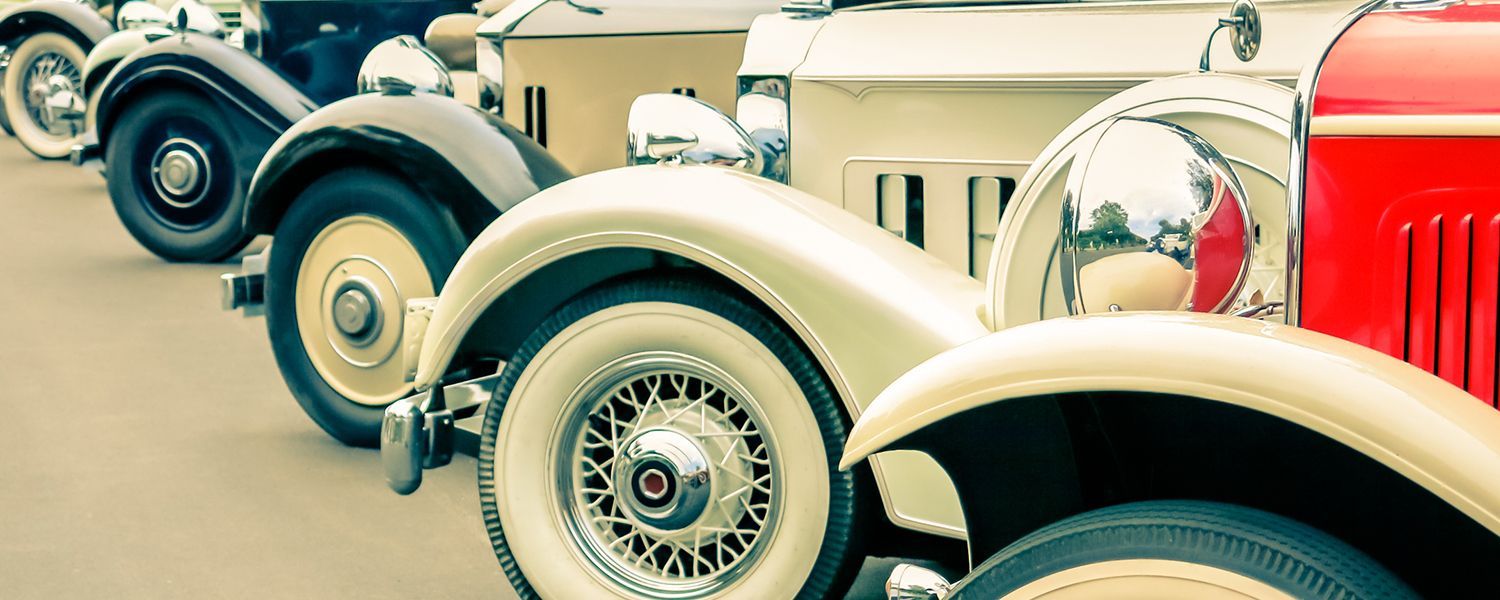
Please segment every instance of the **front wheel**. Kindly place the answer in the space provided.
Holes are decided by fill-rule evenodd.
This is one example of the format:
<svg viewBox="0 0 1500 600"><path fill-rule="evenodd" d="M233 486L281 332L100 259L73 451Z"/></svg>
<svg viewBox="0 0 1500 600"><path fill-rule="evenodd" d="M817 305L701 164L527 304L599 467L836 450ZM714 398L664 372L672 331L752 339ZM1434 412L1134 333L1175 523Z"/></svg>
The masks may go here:
<svg viewBox="0 0 1500 600"><path fill-rule="evenodd" d="M253 236L245 232L242 222L245 194L231 139L222 128L226 122L217 107L201 95L173 90L152 93L127 105L109 134L105 151L106 178L111 199L121 221L136 240L156 255L171 261L219 261L240 251Z"/></svg>
<svg viewBox="0 0 1500 600"><path fill-rule="evenodd" d="M951 598L1047 599L1052 600L1103 598L1170 600L1225 599L1291 600L1360 598L1365 599L1416 600L1417 596L1393 575L1358 550L1322 532L1283 517L1240 506L1198 501L1151 501L1109 507L1069 518L1026 536L986 561L954 589Z"/></svg>
<svg viewBox="0 0 1500 600"><path fill-rule="evenodd" d="M369 169L347 169L324 176L300 193L277 227L267 266L266 288L267 328L273 351L287 385L307 414L331 436L351 446L374 446L378 441L383 407L412 392L402 368L402 326L406 299L435 296L464 248L464 239L452 217L400 179Z"/></svg>
<svg viewBox="0 0 1500 600"><path fill-rule="evenodd" d="M85 61L84 50L71 39L58 33L44 32L27 37L16 50L4 75L2 93L7 130L12 131L25 148L40 158L55 159L67 157L80 132L82 121L82 67Z"/></svg>
<svg viewBox="0 0 1500 600"><path fill-rule="evenodd" d="M522 345L506 366L484 419L478 473L482 511L500 565L521 597L592 598L669 596L675 598L757 598L840 595L863 555L854 540L856 479L835 467L846 434L841 411L813 360L779 325L735 295L689 279L643 279L610 284L579 296L552 314Z"/></svg>

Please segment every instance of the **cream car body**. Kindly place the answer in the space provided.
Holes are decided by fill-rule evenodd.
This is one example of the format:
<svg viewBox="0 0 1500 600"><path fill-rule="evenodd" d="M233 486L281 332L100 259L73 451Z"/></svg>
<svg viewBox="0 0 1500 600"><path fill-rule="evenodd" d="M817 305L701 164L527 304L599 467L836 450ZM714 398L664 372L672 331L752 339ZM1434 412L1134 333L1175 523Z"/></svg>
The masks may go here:
<svg viewBox="0 0 1500 600"><path fill-rule="evenodd" d="M992 254L1025 271L1002 284L1028 300L1019 312L1037 320L1053 241L1024 235L1023 224L1059 201L1058 168L1024 177L1057 133L1125 114L1186 121L1228 149L1254 198L1284 196L1291 82L1322 32L1352 7L1352 2L1267 2L1263 10L1267 33L1258 58L1238 63L1220 40L1209 53L1216 73L1172 78L1117 93L1138 83L1193 70L1226 3L1143 2L939 7L916 3L879 5L828 11L826 6L794 6L781 14L761 17L751 30L740 74L739 124L751 135L780 133L788 151L764 155L765 172L801 191L674 167L606 172L545 191L492 226L464 255L437 303L418 302L409 364L418 390L430 389L471 348L505 353L505 348L562 299L509 293L517 282L551 264L570 264L584 274L569 283L583 287L611 275L652 269L651 261L616 262L631 253L606 250L647 248L656 260L711 270L762 299L819 354L852 417L858 417L880 389L945 343L960 343L989 330L996 319L963 276L986 278ZM933 461L915 453L888 453L872 460L888 518L902 527L960 538L964 527L955 491ZM921 284L887 269L887 265L923 263L949 266L942 285ZM804 226L811 197L855 215L838 226ZM1260 243L1271 267L1282 247L1269 226ZM853 260L851 245L880 248L881 263ZM990 242L998 233L1020 238L995 255ZM913 244L901 245L873 223L925 247L925 259ZM511 334L495 335L488 318L505 318ZM905 223L918 205L925 224L919 232ZM1266 221L1272 223L1285 204L1269 201ZM1275 280L1263 282L1267 294L1280 293ZM690 199L717 212L677 203ZM650 206L651 199L674 207L670 211Z"/></svg>

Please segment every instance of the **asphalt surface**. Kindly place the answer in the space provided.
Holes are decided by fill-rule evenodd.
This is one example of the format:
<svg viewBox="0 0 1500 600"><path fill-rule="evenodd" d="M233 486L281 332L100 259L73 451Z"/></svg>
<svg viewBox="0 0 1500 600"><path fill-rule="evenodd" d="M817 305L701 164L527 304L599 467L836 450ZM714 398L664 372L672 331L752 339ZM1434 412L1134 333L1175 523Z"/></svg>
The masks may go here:
<svg viewBox="0 0 1500 600"><path fill-rule="evenodd" d="M223 312L218 308L217 275L234 265L165 264L133 241L114 214L100 175L59 162L40 162L0 132L0 599L129 598L491 598L512 596L493 555L479 515L474 460L459 456L450 468L432 471L420 492L403 498L385 489L376 451L342 447L305 417L282 382L267 342L264 320Z"/></svg>
<svg viewBox="0 0 1500 600"><path fill-rule="evenodd" d="M166 264L138 245L118 222L99 174L60 162L42 162L0 132L0 599L423 598L514 598L492 554L479 511L473 458L458 456L449 468L428 472L423 488L410 497L395 496L384 485L376 451L346 447L330 439L304 415L283 384L267 342L264 320L220 311L217 275L239 264ZM871 560L850 598L876 598L891 562Z"/></svg>

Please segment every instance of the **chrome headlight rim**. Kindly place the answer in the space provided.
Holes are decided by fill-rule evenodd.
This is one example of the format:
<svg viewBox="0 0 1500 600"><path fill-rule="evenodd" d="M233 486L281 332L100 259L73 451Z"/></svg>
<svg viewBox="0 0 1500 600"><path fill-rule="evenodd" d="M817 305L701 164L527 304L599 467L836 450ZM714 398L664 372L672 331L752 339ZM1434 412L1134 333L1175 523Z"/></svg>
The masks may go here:
<svg viewBox="0 0 1500 600"><path fill-rule="evenodd" d="M356 86L358 94L377 93L388 95L411 95L418 92L450 97L454 97L454 87L450 73L443 61L423 45L413 35L399 35L378 44L367 54L356 76Z"/></svg>

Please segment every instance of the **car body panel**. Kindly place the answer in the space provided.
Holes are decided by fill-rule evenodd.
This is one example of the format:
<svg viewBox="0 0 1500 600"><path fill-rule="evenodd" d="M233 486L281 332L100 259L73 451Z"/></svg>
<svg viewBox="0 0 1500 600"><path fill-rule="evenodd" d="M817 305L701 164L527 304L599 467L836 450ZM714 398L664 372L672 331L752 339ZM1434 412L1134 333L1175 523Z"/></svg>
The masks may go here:
<svg viewBox="0 0 1500 600"><path fill-rule="evenodd" d="M1500 166L1500 109L1494 98L1500 77L1483 67L1500 58L1494 35L1500 31L1500 7L1484 4L1436 3L1377 8L1350 25L1331 47L1317 74L1307 141L1301 219L1303 232L1299 325L1371 347L1430 371L1493 406L1500 406L1496 335L1500 306L1500 213L1493 174Z"/></svg>
<svg viewBox="0 0 1500 600"><path fill-rule="evenodd" d="M421 94L398 96L361 95L336 102L297 122L266 152L247 200L246 225L248 231L270 233L298 189L326 170L360 155L399 172L436 198L457 209L461 226L474 232L503 211L535 193L570 177L567 171L534 142L498 118L448 97Z"/></svg>
<svg viewBox="0 0 1500 600"><path fill-rule="evenodd" d="M1500 489L1492 484L1500 475L1500 416L1455 387L1419 369L1369 348L1308 330L1250 319L1194 313L1116 313L1049 320L1006 330L945 353L902 376L871 405L851 433L842 462L846 467L938 421L990 404L1039 395L1078 392L1121 391L1171 394L1233 404L1293 422L1341 443L1377 461L1437 495L1491 531L1500 534ZM1247 357L1253 357L1257 368L1246 368Z"/></svg>
<svg viewBox="0 0 1500 600"><path fill-rule="evenodd" d="M563 163L576 173L585 173L621 166L625 157L620 145L632 99L644 93L683 90L718 106L732 106L735 98L735 72L744 50L744 32L661 35L624 35L505 39L503 113L508 121L539 140ZM651 68L623 68L618 61L598 59L602 57L623 57ZM537 97L534 88L545 89L545 95Z"/></svg>
<svg viewBox="0 0 1500 600"><path fill-rule="evenodd" d="M854 417L896 376L929 356L987 332L978 316L982 298L982 286L916 249L828 203L762 178L714 167L647 166L613 170L576 179L552 187L501 216L470 247L453 271L437 304L422 344L415 382L418 389L430 388L445 371L463 339L484 310L530 273L562 258L601 248L646 248L686 258L729 278L770 307L810 347ZM876 461L882 489L901 488L888 498L888 515L902 525L950 536L962 535L962 523L954 493L934 463L917 454ZM924 481L932 484L921 489L887 485L884 481Z"/></svg>
<svg viewBox="0 0 1500 600"><path fill-rule="evenodd" d="M581 0L572 4L555 0L541 5L506 35L510 38L580 37L728 32L744 32L756 16L775 11L781 3L764 0L720 0L704 3L686 3L632 0ZM649 61L649 56L643 54L640 59Z"/></svg>

